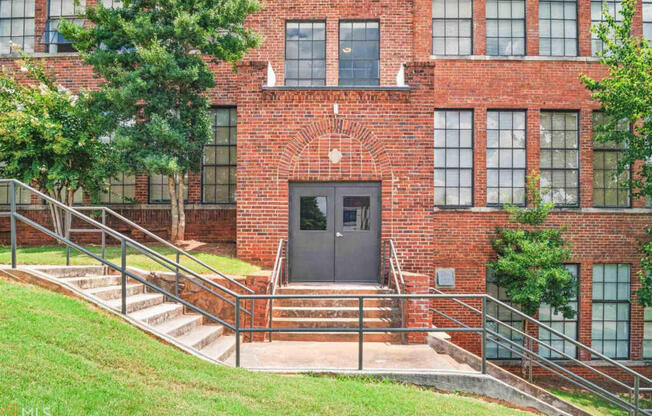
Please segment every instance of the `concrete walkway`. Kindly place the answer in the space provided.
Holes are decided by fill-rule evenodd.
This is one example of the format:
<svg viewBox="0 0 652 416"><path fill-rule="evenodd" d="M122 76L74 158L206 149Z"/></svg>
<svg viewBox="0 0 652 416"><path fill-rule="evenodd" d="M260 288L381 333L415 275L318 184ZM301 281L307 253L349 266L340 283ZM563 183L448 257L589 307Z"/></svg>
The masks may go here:
<svg viewBox="0 0 652 416"><path fill-rule="evenodd" d="M253 369L277 369L281 370L302 369L339 369L343 370L358 369L358 344L354 342L310 342L288 341L273 341L275 342L247 343L241 343L241 367ZM437 353L427 345L403 345L373 342L364 343L363 355L364 369L369 371L375 369L453 371L475 372L470 366L458 363L449 356ZM226 362L234 366L236 356L232 354Z"/></svg>

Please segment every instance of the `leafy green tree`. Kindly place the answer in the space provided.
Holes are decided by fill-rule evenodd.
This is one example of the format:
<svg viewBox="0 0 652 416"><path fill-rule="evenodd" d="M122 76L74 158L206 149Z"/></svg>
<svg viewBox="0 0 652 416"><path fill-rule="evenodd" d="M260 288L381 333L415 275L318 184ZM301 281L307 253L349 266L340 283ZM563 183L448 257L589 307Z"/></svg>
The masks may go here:
<svg viewBox="0 0 652 416"><path fill-rule="evenodd" d="M622 22L618 23L605 9L603 13L605 22L591 29L605 45L600 57L600 63L607 65L609 72L608 76L598 80L582 75L581 80L592 93L592 97L600 102L607 118L610 122L598 129L597 140L603 142L613 142L623 145L623 157L619 165L619 174L633 165L641 166L629 181L635 196L652 198L652 110L652 48L648 40L634 36L632 29L636 7L636 0L622 0ZM648 240L643 243L642 250L643 254L641 279L642 287L637 294L638 302L644 306L652 306L652 263L649 259L652 252L652 241ZM618 129L618 124L628 122L632 129ZM651 231L647 230L648 234L652 235Z"/></svg>
<svg viewBox="0 0 652 416"><path fill-rule="evenodd" d="M17 48L23 59L17 63L17 69L13 70L3 67L0 77L0 177L14 178L38 188L57 200L71 206L75 192L81 188L92 195L97 196L106 188L106 179L113 175L114 164L109 146L101 140L102 122L87 104L88 96L83 92L77 96L60 84L38 63ZM65 219L59 209L49 204L56 233L65 235Z"/></svg>
<svg viewBox="0 0 652 416"><path fill-rule="evenodd" d="M95 104L114 125L114 143L125 164L134 173L167 175L171 212L170 236L173 241L184 239L185 227L184 187L183 178L189 171L199 171L204 146L211 138L206 91L216 85L206 61L225 61L233 64L242 59L245 53L259 44L259 37L245 26L245 18L259 9L258 0L125 0L122 7L107 9L99 2L96 8L87 8L86 16L92 25L84 28L63 22L60 30L81 54L85 63L93 66L94 71L102 77L101 90L94 94Z"/></svg>

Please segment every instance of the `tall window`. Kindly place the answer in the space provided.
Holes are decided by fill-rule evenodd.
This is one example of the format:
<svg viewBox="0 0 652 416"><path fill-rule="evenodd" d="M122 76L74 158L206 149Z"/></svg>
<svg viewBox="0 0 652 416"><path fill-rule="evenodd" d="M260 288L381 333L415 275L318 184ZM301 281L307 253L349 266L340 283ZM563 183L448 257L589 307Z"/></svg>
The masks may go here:
<svg viewBox="0 0 652 416"><path fill-rule="evenodd" d="M18 44L26 53L32 53L34 49L34 24L35 4L34 0L0 0L0 54L8 54L12 52L10 46L11 43Z"/></svg>
<svg viewBox="0 0 652 416"><path fill-rule="evenodd" d="M523 331L523 325L522 318L517 314L504 307L499 305L494 302L489 301L487 304L487 315L493 317L519 331ZM500 301L510 306L514 307L504 288L498 286L497 280L492 270L487 267L486 282L486 288L487 294ZM504 325L499 325L494 321L488 319L486 324L488 329L498 333L508 339L517 344L522 345L522 335L512 329L508 328ZM497 343L489 341L486 346L487 359L513 359L520 357L508 349L501 347ZM502 340L497 341L504 345L510 345Z"/></svg>
<svg viewBox="0 0 652 416"><path fill-rule="evenodd" d="M153 204L165 203L169 203L170 201L168 186L168 177L164 175L157 174L149 176L149 202ZM184 178L184 200L187 201L188 199L188 178L187 174Z"/></svg>
<svg viewBox="0 0 652 416"><path fill-rule="evenodd" d="M565 318L562 313L557 313L548 305L544 304L539 307L539 321L570 338L576 340L578 332L578 315L573 318ZM539 327L538 339L555 349L573 357L577 357L577 348L571 342L567 341L547 330ZM557 359L566 357L540 344L538 353L547 358ZM568 264L564 266L576 279L578 275L578 264ZM577 291L575 297L569 301L569 306L577 313L578 311Z"/></svg>
<svg viewBox="0 0 652 416"><path fill-rule="evenodd" d="M433 55L468 55L472 54L472 0L433 0L432 7L432 16Z"/></svg>
<svg viewBox="0 0 652 416"><path fill-rule="evenodd" d="M623 149L622 145L610 142L605 143L597 142L595 139L600 133L598 127L605 124L607 119L603 112L593 112L593 134L594 140L593 149L593 174L594 178L593 191L593 205L596 207L629 207L631 203L631 197L628 182L631 174L628 169L618 175L618 165L623 157ZM621 123L616 128L620 130L626 130L629 128L625 123Z"/></svg>
<svg viewBox="0 0 652 416"><path fill-rule="evenodd" d="M326 45L325 22L286 22L285 84L289 86L325 86L326 70L325 51Z"/></svg>
<svg viewBox="0 0 652 416"><path fill-rule="evenodd" d="M380 85L380 44L379 21L344 21L340 22L339 37L339 85L344 86Z"/></svg>
<svg viewBox="0 0 652 416"><path fill-rule="evenodd" d="M630 305L630 264L594 264L593 269L593 295L592 318L592 348L610 358L619 359L629 359Z"/></svg>
<svg viewBox="0 0 652 416"><path fill-rule="evenodd" d="M644 329L643 352L643 359L652 359L652 308L649 307L644 309Z"/></svg>
<svg viewBox="0 0 652 416"><path fill-rule="evenodd" d="M473 148L473 111L447 110L439 110L435 112L434 155L435 199L435 205L442 206L472 206Z"/></svg>
<svg viewBox="0 0 652 416"><path fill-rule="evenodd" d="M74 52L71 42L64 38L58 31L59 24L63 20L67 20L79 25L83 25L84 19L80 16L84 15L85 1L77 2L74 0L49 0L48 5L48 19L43 38L43 43L48 45L49 52Z"/></svg>
<svg viewBox="0 0 652 416"><path fill-rule="evenodd" d="M577 56L577 4L576 0L541 0L539 3L539 44L540 42L539 54L546 56Z"/></svg>
<svg viewBox="0 0 652 416"><path fill-rule="evenodd" d="M620 0L591 0L591 21L592 25L598 25L603 22L605 22L604 18L602 14L603 5L606 5L610 16L614 17L617 22L622 22L622 17L621 12L622 6ZM597 54L603 50L603 43L597 36L595 33L591 33L592 43L592 52L593 56L597 56Z"/></svg>
<svg viewBox="0 0 652 416"><path fill-rule="evenodd" d="M574 207L579 205L579 161L578 112L546 111L541 113L540 143L541 149L540 155L541 181L541 187L550 191L543 196L546 201L552 201L561 206L569 206Z"/></svg>
<svg viewBox="0 0 652 416"><path fill-rule="evenodd" d="M652 41L652 1L648 0L642 3L643 11L643 33L644 37L650 41Z"/></svg>
<svg viewBox="0 0 652 416"><path fill-rule="evenodd" d="M135 176L131 175L127 175L123 173L119 173L116 178L112 178L108 181L109 188L107 193L102 193L100 197L100 201L105 204L123 204L132 203L135 198L135 189L136 185L135 180Z"/></svg>
<svg viewBox="0 0 652 416"><path fill-rule="evenodd" d="M486 22L487 28L486 43L487 55L525 55L525 0L509 0L505 1L491 0L487 0L486 5Z"/></svg>
<svg viewBox="0 0 652 416"><path fill-rule="evenodd" d="M202 202L207 203L235 203L236 197L236 175L237 153L237 108L217 108L212 110L212 117L213 135L212 140L204 147L204 156L202 168L203 179L202 184Z"/></svg>
<svg viewBox="0 0 652 416"><path fill-rule="evenodd" d="M487 111L487 204L495 206L509 203L519 205L524 205L526 200L525 191L526 159L526 134L525 123L526 113L522 111Z"/></svg>

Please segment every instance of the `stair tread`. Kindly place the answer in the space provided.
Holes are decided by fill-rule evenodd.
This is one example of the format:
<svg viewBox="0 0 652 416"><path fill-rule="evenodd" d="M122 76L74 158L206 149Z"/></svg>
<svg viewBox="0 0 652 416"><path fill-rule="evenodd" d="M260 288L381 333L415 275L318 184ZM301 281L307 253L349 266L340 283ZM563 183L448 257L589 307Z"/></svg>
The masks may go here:
<svg viewBox="0 0 652 416"><path fill-rule="evenodd" d="M112 286L107 286L88 289L86 289L86 292L92 294L100 293L105 291L109 291L117 289L121 289L122 285L110 285ZM127 284L126 286L128 289L138 287L144 285L137 283L139 284Z"/></svg>
<svg viewBox="0 0 652 416"><path fill-rule="evenodd" d="M187 333L181 336L176 338L179 342L189 346L193 346L206 337L210 336L216 332L222 331L223 327L220 325L203 325L192 329L192 330Z"/></svg>
<svg viewBox="0 0 652 416"><path fill-rule="evenodd" d="M108 274L106 275L96 275L74 276L67 276L61 277L58 279L69 280L92 279L113 278L121 277L122 276L118 274Z"/></svg>
<svg viewBox="0 0 652 416"><path fill-rule="evenodd" d="M155 293L142 293L144 294L139 294L128 296L126 298L127 304L136 303L136 302L159 298L163 299L165 297L161 294ZM108 304L112 306L121 306L121 299L119 298L117 299L112 299L107 301Z"/></svg>
<svg viewBox="0 0 652 416"><path fill-rule="evenodd" d="M353 306L349 307L333 306L312 307L310 306L306 307L278 306L280 307L274 306L273 310L281 310L283 311L288 310L311 311L358 311L360 308ZM385 311L389 312L394 309L390 307L364 307L364 311Z"/></svg>
<svg viewBox="0 0 652 416"><path fill-rule="evenodd" d="M296 321L303 322L313 321L334 322L358 322L359 318L356 317L352 318L331 318L309 317L275 317L273 321L284 322L292 322ZM370 318L364 317L363 320L367 322L386 322L392 319L386 318Z"/></svg>
<svg viewBox="0 0 652 416"><path fill-rule="evenodd" d="M182 305L175 303L170 303L168 302L146 308L129 314L132 318L144 321L152 317L157 315L166 313L182 308Z"/></svg>
<svg viewBox="0 0 652 416"><path fill-rule="evenodd" d="M276 290L280 291L300 289L303 290L352 290L364 289L377 290L392 290L387 287L375 284L335 284L331 285L317 284L293 284L286 286L280 287Z"/></svg>
<svg viewBox="0 0 652 416"><path fill-rule="evenodd" d="M202 317L198 314L186 314L166 321L160 324L154 326L154 328L160 332L164 333L168 333L173 331L187 324L191 323L195 321L201 321Z"/></svg>
<svg viewBox="0 0 652 416"><path fill-rule="evenodd" d="M218 360L225 359L224 355L226 354L230 355L230 350L234 349L235 343L235 336L231 335L232 336L222 336L217 339L201 349L200 351L207 356Z"/></svg>

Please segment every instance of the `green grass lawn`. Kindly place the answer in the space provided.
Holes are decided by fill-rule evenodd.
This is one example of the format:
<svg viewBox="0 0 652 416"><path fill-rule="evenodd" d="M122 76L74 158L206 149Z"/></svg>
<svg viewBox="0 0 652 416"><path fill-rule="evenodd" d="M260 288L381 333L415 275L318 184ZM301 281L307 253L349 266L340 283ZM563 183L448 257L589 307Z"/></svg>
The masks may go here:
<svg viewBox="0 0 652 416"><path fill-rule="evenodd" d="M387 382L368 382L358 379L299 376L281 376L219 366L205 362L157 341L112 315L96 309L87 303L32 286L18 283L0 278L0 411L15 404L22 408L48 408L51 415L338 415L519 415L524 413L495 404L463 396L442 394L416 387Z"/></svg>
<svg viewBox="0 0 652 416"><path fill-rule="evenodd" d="M589 393L565 390L552 390L551 388L550 392L558 396L596 416L626 416L627 412L609 402ZM642 402L642 406L646 408L652 408L652 402L646 400Z"/></svg>
<svg viewBox="0 0 652 416"><path fill-rule="evenodd" d="M65 248L60 246L41 246L39 247L19 248L17 252L17 260L20 265L34 265L38 264L57 265L65 265ZM217 270L230 275L244 275L259 270L259 268L241 260L234 258L204 253L191 253L197 258ZM127 265L147 270L169 270L130 248L127 261ZM71 249L71 264L78 265L85 265L100 264L96 260L85 254ZM106 246L106 259L120 265L121 250L116 246ZM181 264L198 273L213 273L208 270L186 258L181 258ZM11 260L11 252L9 247L0 246L0 264L9 264ZM166 247L154 245L148 246L174 261L175 255L174 251ZM101 254L101 248L97 246L86 246L92 253Z"/></svg>

